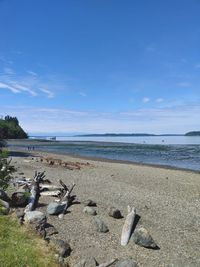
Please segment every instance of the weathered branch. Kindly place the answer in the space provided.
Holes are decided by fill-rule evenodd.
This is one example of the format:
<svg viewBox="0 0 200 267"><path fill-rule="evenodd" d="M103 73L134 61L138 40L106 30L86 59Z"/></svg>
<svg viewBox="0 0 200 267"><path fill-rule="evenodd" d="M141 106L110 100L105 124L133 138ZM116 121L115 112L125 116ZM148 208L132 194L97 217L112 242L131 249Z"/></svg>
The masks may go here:
<svg viewBox="0 0 200 267"><path fill-rule="evenodd" d="M44 173L46 172L39 172L35 171L35 173L32 184L31 191L30 190L31 196L29 202L30 203L26 206L25 211L25 212L34 210L37 207L40 195L40 182L44 179L45 175Z"/></svg>
<svg viewBox="0 0 200 267"><path fill-rule="evenodd" d="M126 246L130 238L130 236L131 234L134 221L135 220L136 212L135 208L133 206L132 211L129 205L128 207L128 214L125 220L125 222L122 229L121 240L121 244L122 246Z"/></svg>
<svg viewBox="0 0 200 267"><path fill-rule="evenodd" d="M60 183L63 187L63 192L61 197L60 200L61 203L65 204L65 206L63 210L62 214L59 215L59 218L63 218L63 217L66 212L68 208L72 202L74 198L71 195L71 193L74 187L75 187L75 183L74 182L69 190L68 188L62 181L61 179L60 182Z"/></svg>

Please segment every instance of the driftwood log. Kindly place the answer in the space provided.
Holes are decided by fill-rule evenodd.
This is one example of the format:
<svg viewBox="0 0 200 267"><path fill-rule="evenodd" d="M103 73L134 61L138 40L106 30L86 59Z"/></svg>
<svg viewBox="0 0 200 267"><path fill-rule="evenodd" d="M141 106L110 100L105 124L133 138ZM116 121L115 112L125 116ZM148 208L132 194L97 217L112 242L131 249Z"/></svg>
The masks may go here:
<svg viewBox="0 0 200 267"><path fill-rule="evenodd" d="M45 176L44 172L39 172L35 171L35 175L33 179L33 181L31 187L31 191L30 189L31 196L29 200L29 204L26 206L25 211L25 212L29 211L33 211L37 207L40 195L40 184L43 180Z"/></svg>
<svg viewBox="0 0 200 267"><path fill-rule="evenodd" d="M62 219L68 208L72 203L75 197L76 196L71 196L72 191L75 186L75 184L74 182L70 188L69 188L64 184L62 180L59 180L59 181L63 188L62 189L62 193L60 197L60 202L64 204L65 204L63 211L59 216L60 219Z"/></svg>
<svg viewBox="0 0 200 267"><path fill-rule="evenodd" d="M136 214L136 210L133 206L132 210L129 205L128 207L128 214L125 220L125 222L122 229L121 240L121 244L122 246L126 246L127 245L131 235L134 221L135 219Z"/></svg>

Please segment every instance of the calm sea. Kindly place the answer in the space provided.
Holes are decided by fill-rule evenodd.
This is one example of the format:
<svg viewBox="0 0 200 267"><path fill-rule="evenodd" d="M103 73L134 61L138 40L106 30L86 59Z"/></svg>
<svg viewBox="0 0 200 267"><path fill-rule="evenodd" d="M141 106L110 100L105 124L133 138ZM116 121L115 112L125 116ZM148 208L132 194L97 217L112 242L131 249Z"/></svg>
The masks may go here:
<svg viewBox="0 0 200 267"><path fill-rule="evenodd" d="M57 137L57 142L40 142L36 144L35 149L61 153L69 153L84 156L129 161L140 163L146 163L150 164L163 165L200 171L200 137L172 136L152 136L150 137Z"/></svg>

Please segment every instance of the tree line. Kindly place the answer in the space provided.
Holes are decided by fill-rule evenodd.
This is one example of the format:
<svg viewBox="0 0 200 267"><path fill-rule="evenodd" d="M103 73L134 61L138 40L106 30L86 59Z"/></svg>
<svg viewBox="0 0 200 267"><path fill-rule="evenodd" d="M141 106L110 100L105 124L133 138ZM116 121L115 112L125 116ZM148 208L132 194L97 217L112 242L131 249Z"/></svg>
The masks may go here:
<svg viewBox="0 0 200 267"><path fill-rule="evenodd" d="M19 124L17 117L13 117L8 115L1 119L0 120L0 145L3 139L19 139L28 138L28 136L27 134L22 128Z"/></svg>

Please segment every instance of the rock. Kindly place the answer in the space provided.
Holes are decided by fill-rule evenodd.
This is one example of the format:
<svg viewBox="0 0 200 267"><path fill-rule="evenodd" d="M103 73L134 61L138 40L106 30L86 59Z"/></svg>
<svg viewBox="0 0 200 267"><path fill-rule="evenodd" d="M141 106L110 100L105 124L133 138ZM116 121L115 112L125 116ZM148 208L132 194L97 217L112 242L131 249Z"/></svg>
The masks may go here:
<svg viewBox="0 0 200 267"><path fill-rule="evenodd" d="M105 233L109 231L108 227L107 226L100 218L96 217L94 219L97 229L98 233L99 232Z"/></svg>
<svg viewBox="0 0 200 267"><path fill-rule="evenodd" d="M74 266L75 267L94 267L98 266L98 264L95 258L93 257L88 257L84 259L83 259Z"/></svg>
<svg viewBox="0 0 200 267"><path fill-rule="evenodd" d="M14 192L11 197L12 205L15 206L25 207L28 203L29 196L25 193L27 192Z"/></svg>
<svg viewBox="0 0 200 267"><path fill-rule="evenodd" d="M25 222L25 223L34 224L40 225L45 224L47 220L45 214L39 211L27 211L25 214L24 218Z"/></svg>
<svg viewBox="0 0 200 267"><path fill-rule="evenodd" d="M123 217L121 214L120 210L114 207L110 207L108 210L108 215L114 218L119 219Z"/></svg>
<svg viewBox="0 0 200 267"><path fill-rule="evenodd" d="M136 244L143 247L155 249L159 247L157 245L154 241L150 234L144 227L139 227L141 228L136 229L132 235L131 240L133 240L135 243Z"/></svg>
<svg viewBox="0 0 200 267"><path fill-rule="evenodd" d="M131 258L129 259L123 259L118 261L115 266L118 267L138 267L137 263L132 259Z"/></svg>
<svg viewBox="0 0 200 267"><path fill-rule="evenodd" d="M89 199L87 200L86 200L82 202L84 206L91 206L96 207L97 205L93 200Z"/></svg>
<svg viewBox="0 0 200 267"><path fill-rule="evenodd" d="M89 215L95 216L97 213L96 211L93 207L87 206L85 208L84 206L83 212Z"/></svg>
<svg viewBox="0 0 200 267"><path fill-rule="evenodd" d="M25 212L24 214L24 210L20 209L16 209L15 212L18 219L22 218L23 216L24 218Z"/></svg>
<svg viewBox="0 0 200 267"><path fill-rule="evenodd" d="M1 199L0 200L0 215L7 215L9 213L10 209L9 203Z"/></svg>
<svg viewBox="0 0 200 267"><path fill-rule="evenodd" d="M46 236L48 237L54 235L54 234L58 234L58 232L54 226L49 224L46 224L45 226Z"/></svg>
<svg viewBox="0 0 200 267"><path fill-rule="evenodd" d="M52 239L51 242L52 242L52 246L54 247L56 251L59 255L59 256L64 257L65 257L69 256L72 250L71 249L70 245L66 242L60 239Z"/></svg>
<svg viewBox="0 0 200 267"><path fill-rule="evenodd" d="M11 201L9 197L5 191L1 189L0 190L0 199L5 200L3 201L10 202Z"/></svg>
<svg viewBox="0 0 200 267"><path fill-rule="evenodd" d="M48 204L47 209L47 213L50 215L57 215L63 212L65 205L65 204L58 203L54 202L52 202Z"/></svg>

